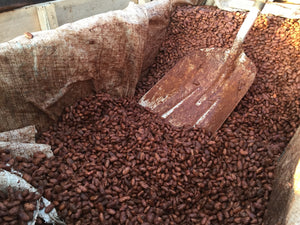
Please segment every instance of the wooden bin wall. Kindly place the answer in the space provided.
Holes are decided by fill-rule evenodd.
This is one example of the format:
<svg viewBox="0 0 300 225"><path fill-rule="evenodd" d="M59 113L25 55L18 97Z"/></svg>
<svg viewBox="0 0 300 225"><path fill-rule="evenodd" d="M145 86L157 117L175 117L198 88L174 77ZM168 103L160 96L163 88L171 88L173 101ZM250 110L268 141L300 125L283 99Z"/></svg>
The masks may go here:
<svg viewBox="0 0 300 225"><path fill-rule="evenodd" d="M1 30L6 32L0 32L0 43L10 40L26 32L33 32L57 28L58 26L91 16L113 10L118 10L126 8L130 1L138 4L142 4L151 1L149 0L96 0L59 0L32 5L6 12L0 13L0 24Z"/></svg>

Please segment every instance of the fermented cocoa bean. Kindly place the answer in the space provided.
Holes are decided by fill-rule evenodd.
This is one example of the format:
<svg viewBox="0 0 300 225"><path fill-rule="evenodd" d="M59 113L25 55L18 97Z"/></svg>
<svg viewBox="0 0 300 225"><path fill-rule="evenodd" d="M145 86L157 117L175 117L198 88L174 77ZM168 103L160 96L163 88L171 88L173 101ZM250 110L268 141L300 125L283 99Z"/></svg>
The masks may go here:
<svg viewBox="0 0 300 225"><path fill-rule="evenodd" d="M300 35L300 25L297 20L290 20L270 15L260 15L243 44L243 49L248 58L253 61L257 69L255 80L247 93L214 136L198 128L176 128L167 123L159 116L151 113L137 103L141 96L147 91L184 56L200 49L214 47L230 48L237 33L245 17L244 12L225 12L214 7L202 6L180 6L173 12L166 34L154 63L137 84L136 93L132 98L115 98L107 94L100 93L84 98L67 108L59 121L39 136L39 142L51 145L54 150L54 158L48 159L38 154L34 159L25 160L17 157L13 160L6 151L1 152L0 167L8 170L12 167L25 174L31 182L57 207L59 216L69 224L138 224L261 224L271 190L275 167L282 152L300 123L299 116L298 68L300 55L300 43L297 39ZM0 214L8 220L10 216L6 214L13 207L21 204L20 195L0 203ZM21 193L24 199L32 199L31 193Z"/></svg>

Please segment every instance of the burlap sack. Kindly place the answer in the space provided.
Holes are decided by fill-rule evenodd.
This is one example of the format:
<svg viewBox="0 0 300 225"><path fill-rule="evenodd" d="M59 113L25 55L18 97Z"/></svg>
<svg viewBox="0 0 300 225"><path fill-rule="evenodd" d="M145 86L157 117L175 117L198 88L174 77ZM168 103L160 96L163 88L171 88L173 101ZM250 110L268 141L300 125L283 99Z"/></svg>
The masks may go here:
<svg viewBox="0 0 300 225"><path fill-rule="evenodd" d="M134 94L136 85L142 73L152 64L161 43L164 38L171 14L175 6L179 4L197 4L198 0L159 0L143 5L130 4L126 9L96 15L70 24L66 24L54 30L33 33L33 39L27 39L24 35L7 42L0 44L0 131L4 131L35 124L39 130L44 128L58 118L64 107L73 103L80 98L96 92L106 92L116 96L130 96Z"/></svg>

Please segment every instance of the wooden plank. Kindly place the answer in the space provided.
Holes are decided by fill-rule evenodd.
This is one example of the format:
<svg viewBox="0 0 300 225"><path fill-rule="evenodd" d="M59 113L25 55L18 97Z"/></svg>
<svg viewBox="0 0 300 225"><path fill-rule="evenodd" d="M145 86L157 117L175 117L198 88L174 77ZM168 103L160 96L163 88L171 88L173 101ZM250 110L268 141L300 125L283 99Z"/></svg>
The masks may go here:
<svg viewBox="0 0 300 225"><path fill-rule="evenodd" d="M41 30L48 30L56 28L60 25L58 25L57 17L54 4L44 4L42 5L38 5L37 8L37 13L39 18L40 26Z"/></svg>
<svg viewBox="0 0 300 225"><path fill-rule="evenodd" d="M99 1L91 0L80 0L82 1L74 0L65 0L63 1L56 1L51 4L55 5L56 14L57 14L58 25L60 26L64 24L76 21L90 16L106 12L113 10L117 10L126 8L131 0L117 0L119 1L111 0L97 0Z"/></svg>
<svg viewBox="0 0 300 225"><path fill-rule="evenodd" d="M22 35L25 31L32 32L55 28L64 24L68 23L94 15L112 10L123 9L127 7L130 1L141 4L142 4L152 1L150 0L96 0L98 1L90 0L56 0L56 1L29 6L11 11L0 13L0 24L1 30L6 32L0 32L0 42L7 41L17 36ZM300 18L300 6L294 5L293 6L286 4L281 4L269 3L264 9L263 13L270 13L281 16L287 15L291 18ZM242 0L238 1L234 0L207 0L207 4L215 4L216 5L221 4L223 8L237 8L240 10L246 10L250 8L253 3L253 0Z"/></svg>
<svg viewBox="0 0 300 225"><path fill-rule="evenodd" d="M0 3L0 12L11 10L22 7L28 5L30 5L35 4L43 2L52 1L50 0L1 0Z"/></svg>
<svg viewBox="0 0 300 225"><path fill-rule="evenodd" d="M28 6L11 11L0 13L0 25L2 32L0 32L0 43L10 40L18 36L23 35L24 32L33 32L55 28L64 24L68 23L94 15L113 10L123 9L127 7L130 1L131 0L80 0L82 1L74 0L56 0L56 1L44 3Z"/></svg>
<svg viewBox="0 0 300 225"><path fill-rule="evenodd" d="M279 162L275 172L275 178L273 186L273 190L271 194L267 209L264 218L264 225L293 225L300 224L300 160L300 126L296 132L294 136L290 142L285 150L285 152Z"/></svg>
<svg viewBox="0 0 300 225"><path fill-rule="evenodd" d="M295 4L291 4L279 3L269 1L266 5L262 11L262 14L272 14L276 16L278 16L295 19L300 18L300 5ZM254 0L242 0L238 1L234 0L208 0L208 4L217 6L219 8L224 10L233 11L239 11L243 10L248 11L250 10L254 3Z"/></svg>
<svg viewBox="0 0 300 225"><path fill-rule="evenodd" d="M38 31L40 30L40 26L39 19L37 15L36 10L34 7L27 7L23 8L12 11L5 12L0 14L0 25L1 29L0 36L0 42L4 42L9 40L17 36L21 35L25 32L33 32Z"/></svg>
<svg viewBox="0 0 300 225"><path fill-rule="evenodd" d="M294 194L286 220L286 224L289 225L299 225L300 223L300 183L300 162L298 162L297 168L295 173L294 176Z"/></svg>

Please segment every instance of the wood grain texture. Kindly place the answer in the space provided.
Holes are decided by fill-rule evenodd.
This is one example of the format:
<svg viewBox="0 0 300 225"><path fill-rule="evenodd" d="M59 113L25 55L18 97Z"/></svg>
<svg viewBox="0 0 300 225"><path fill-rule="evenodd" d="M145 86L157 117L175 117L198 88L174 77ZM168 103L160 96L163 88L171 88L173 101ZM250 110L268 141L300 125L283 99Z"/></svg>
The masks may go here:
<svg viewBox="0 0 300 225"><path fill-rule="evenodd" d="M128 6L130 0L100 0L96 1L92 0L83 0L79 1L75 0L61 0L59 1L54 1L32 5L1 13L0 14L0 28L6 32L0 32L0 42L4 42L12 39L26 32L35 32L37 31L53 29L64 24L74 22L78 20L98 14L107 12L113 10L118 10L123 9Z"/></svg>

